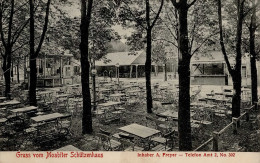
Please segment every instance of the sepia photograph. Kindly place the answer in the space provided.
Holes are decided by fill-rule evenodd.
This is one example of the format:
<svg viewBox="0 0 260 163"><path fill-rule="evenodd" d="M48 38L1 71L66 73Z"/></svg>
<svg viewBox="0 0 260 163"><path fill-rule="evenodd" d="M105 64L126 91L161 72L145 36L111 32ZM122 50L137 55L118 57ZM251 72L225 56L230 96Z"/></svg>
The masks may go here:
<svg viewBox="0 0 260 163"><path fill-rule="evenodd" d="M4 152L24 161L28 158L43 158L47 160L59 158L93 158L105 160L111 151L111 156L116 154L126 156L127 152L134 158L147 158L156 160L160 158L237 158L239 153L260 153L260 115L259 111L260 87L260 1L256 0L0 0L0 149L1 153L0 158L4 158ZM255 161L260 160L259 156Z"/></svg>

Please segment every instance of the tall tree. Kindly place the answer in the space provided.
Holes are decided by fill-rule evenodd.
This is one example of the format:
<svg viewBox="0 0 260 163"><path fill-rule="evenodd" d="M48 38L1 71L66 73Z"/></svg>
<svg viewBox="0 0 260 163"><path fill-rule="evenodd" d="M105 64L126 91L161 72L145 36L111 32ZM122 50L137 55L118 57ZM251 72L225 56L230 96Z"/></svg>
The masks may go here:
<svg viewBox="0 0 260 163"><path fill-rule="evenodd" d="M35 1L33 0L29 0L30 12L30 55L30 62L29 60L30 68L30 77L29 84L30 82L29 93L29 101L30 105L35 106L37 105L36 94L37 75L37 73L36 60L40 52L42 45L44 41L45 36L48 26L49 16L49 12L50 8L51 0L48 0L46 4L46 8L45 13L44 23L41 35L40 34L40 39L37 47L35 51Z"/></svg>
<svg viewBox="0 0 260 163"><path fill-rule="evenodd" d="M81 57L81 77L82 87L83 103L83 107L82 128L82 133L84 134L88 134L93 132L92 126L91 105L91 96L89 88L89 72L90 68L89 57L89 42L88 44L89 38L89 32L90 28L91 16L93 4L93 0L88 0L88 5L86 1L87 0L81 0L81 23L80 27L81 37L80 49Z"/></svg>
<svg viewBox="0 0 260 163"><path fill-rule="evenodd" d="M221 0L217 1L218 10L219 28L220 40L221 49L229 72L232 78L234 94L233 93L232 104L232 117L240 117L241 93L242 79L241 75L242 55L242 51L241 47L242 43L242 38L243 22L245 17L248 13L248 11L244 11L245 9L245 0L236 0L234 5L233 3L227 5L232 5L228 8L232 8L232 6L235 6L236 12L236 17L235 22L236 20L236 26L235 30L236 34L235 41L234 40L235 44L234 47L232 44L231 48L234 48L235 56L235 64L233 69L232 67L229 60L225 42L224 41L223 29L222 24L222 4Z"/></svg>
<svg viewBox="0 0 260 163"><path fill-rule="evenodd" d="M1 1L0 6L0 28L1 40L1 44L4 50L5 51L1 51L1 54L3 59L3 63L2 68L4 73L5 83L5 97L6 95L7 97L10 92L11 76L11 64L12 60L13 48L16 44L18 39L25 28L29 21L27 19L27 21L21 18L25 15L24 9L27 3L23 3L19 2L15 4L14 0L10 0L12 1ZM7 38L5 35L7 32ZM23 21L20 20L22 19Z"/></svg>
<svg viewBox="0 0 260 163"><path fill-rule="evenodd" d="M251 101L253 105L256 102L258 102L258 98L257 83L257 70L256 63L257 55L255 45L255 35L257 27L256 20L256 9L257 5L255 1L256 0L253 0L252 3L252 8L251 20L250 24L248 28L249 28L249 32L250 38L249 40L250 44L250 58L251 76L251 97L252 95Z"/></svg>
<svg viewBox="0 0 260 163"><path fill-rule="evenodd" d="M150 8L151 8L149 0L145 0L146 8L146 15L145 19L147 24L146 27L146 44L147 42L146 49L146 58L145 67L146 85L146 93L147 113L152 113L152 106L153 108L152 101L151 82L151 67L152 61L151 57L152 53L152 30L155 24L158 19L164 3L164 0L161 1L161 4L157 13L153 21L151 23L150 14Z"/></svg>
<svg viewBox="0 0 260 163"><path fill-rule="evenodd" d="M160 0L160 5L157 12L151 12L152 6L155 7L157 6L157 3L151 3L150 0L145 0L145 2L141 1L125 1L123 0L120 2L125 4L119 9L121 10L119 16L123 21L123 25L128 25L132 22L135 22L134 25L138 32L134 32L133 35L135 35L139 37L139 39L142 37L141 31L145 31L146 36L145 44L146 42L146 57L145 68L146 90L146 97L147 109L147 113L152 113L153 104L151 86L151 72L152 56L151 58L152 52L152 31L157 21L162 10L163 4L164 4L164 0ZM137 8L137 5L142 5L145 4L145 10L141 10ZM135 40L134 39L134 44L138 44L139 41ZM138 47L140 48L143 47L139 45ZM152 15L154 15L154 18L152 18ZM131 8L135 8L136 9L131 9Z"/></svg>
<svg viewBox="0 0 260 163"><path fill-rule="evenodd" d="M187 2L187 0L171 0L172 3L178 11L178 20L179 24L178 37L179 38L178 43L179 51L180 53L178 59L178 63L179 85L179 103L178 120L179 142L179 150L184 151L188 151L192 150L191 130L190 119L190 68L191 54L189 48L188 24L188 11L191 6L197 1L195 0L194 0L190 3Z"/></svg>

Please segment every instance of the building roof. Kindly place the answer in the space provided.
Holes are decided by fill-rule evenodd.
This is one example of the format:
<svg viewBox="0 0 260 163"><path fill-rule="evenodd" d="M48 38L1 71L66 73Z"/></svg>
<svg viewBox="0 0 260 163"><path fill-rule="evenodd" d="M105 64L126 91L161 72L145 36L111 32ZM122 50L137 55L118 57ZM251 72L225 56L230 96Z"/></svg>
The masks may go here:
<svg viewBox="0 0 260 163"><path fill-rule="evenodd" d="M221 51L212 51L210 52L206 53L208 54L199 53L195 54L191 59L191 63L224 63L225 61L223 55Z"/></svg>
<svg viewBox="0 0 260 163"><path fill-rule="evenodd" d="M199 65L199 63L204 64L221 63L226 63L224 59L224 57L222 51L209 51L209 52L205 54L201 53L198 54L193 56L191 59L191 63L194 64L198 63ZM231 65L234 65L235 63L235 56L233 55L229 55L231 56L228 56L229 61ZM248 59L250 59L246 56L243 56L242 59L242 64L246 64Z"/></svg>
<svg viewBox="0 0 260 163"><path fill-rule="evenodd" d="M138 51L134 52L123 52L109 53L102 59L98 61L96 61L95 65L98 66L114 66L118 64L121 66L136 65L145 65L146 57L146 55L145 51Z"/></svg>
<svg viewBox="0 0 260 163"><path fill-rule="evenodd" d="M65 50L64 48L60 47L52 47L46 48L47 47L43 48L39 56L39 58L45 58L43 57L50 58L60 57L64 58L69 57L73 57L73 55L68 51L70 50Z"/></svg>

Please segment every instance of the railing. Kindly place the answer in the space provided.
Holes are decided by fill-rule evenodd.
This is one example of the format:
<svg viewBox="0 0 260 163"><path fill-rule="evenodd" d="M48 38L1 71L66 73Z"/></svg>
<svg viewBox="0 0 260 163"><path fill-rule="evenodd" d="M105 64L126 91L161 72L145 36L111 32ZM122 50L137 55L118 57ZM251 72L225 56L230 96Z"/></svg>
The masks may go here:
<svg viewBox="0 0 260 163"><path fill-rule="evenodd" d="M237 134L237 131L239 120L245 116L246 118L247 123L249 120L249 112L254 108L258 109L257 108L257 105L259 104L255 103L256 104L251 106L251 107L243 109L246 110L244 111L246 112L242 113L242 115L237 118L233 117L232 120L232 122L230 123L218 132L214 131L213 134L213 136L209 139L194 150L194 151L198 151L200 150L212 142L213 144L213 151L217 151L219 150L218 146L220 138L219 140L219 138L226 130L232 126L233 126L233 134Z"/></svg>

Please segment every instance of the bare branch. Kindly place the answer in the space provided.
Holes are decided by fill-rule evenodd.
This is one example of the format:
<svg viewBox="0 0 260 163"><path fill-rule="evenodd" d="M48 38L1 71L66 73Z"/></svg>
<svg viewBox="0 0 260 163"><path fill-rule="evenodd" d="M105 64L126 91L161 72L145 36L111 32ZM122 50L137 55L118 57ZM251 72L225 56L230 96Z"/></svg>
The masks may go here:
<svg viewBox="0 0 260 163"><path fill-rule="evenodd" d="M175 8L179 8L179 2L176 2L176 0L171 0L172 3Z"/></svg>
<svg viewBox="0 0 260 163"><path fill-rule="evenodd" d="M141 23L139 19L137 19L137 18L133 13L131 10L129 5L127 5L129 4L123 1L124 3L127 7L128 8L123 8L128 11L134 19L134 21L144 29L146 30L147 29L142 23L142 21ZM131 21L132 20L133 22L133 19L128 19L130 18L126 19Z"/></svg>
<svg viewBox="0 0 260 163"><path fill-rule="evenodd" d="M47 2L46 13L45 17L45 21L43 29L40 40L39 44L35 53L35 54L37 57L39 53L44 40L45 35L47 30L48 24L48 19L50 8L50 4L51 0L48 0Z"/></svg>
<svg viewBox="0 0 260 163"><path fill-rule="evenodd" d="M233 75L233 70L229 61L226 51L224 43L223 34L222 23L222 19L221 4L221 0L216 1L218 2L218 12L219 26L220 42L222 52L224 56L225 61L227 65L228 70L232 77Z"/></svg>
<svg viewBox="0 0 260 163"><path fill-rule="evenodd" d="M213 36L218 34L220 32L218 31L216 32L215 32L207 37L208 38L205 38L201 44L195 49L191 55L192 56L196 53L207 40Z"/></svg>
<svg viewBox="0 0 260 163"><path fill-rule="evenodd" d="M191 54L191 52L194 40L195 34L194 35L195 32L196 24L194 21L193 27L191 33L191 38L189 50Z"/></svg>
<svg viewBox="0 0 260 163"><path fill-rule="evenodd" d="M194 6L194 2L195 4L197 0L193 0L188 6L189 9L193 4Z"/></svg>
<svg viewBox="0 0 260 163"><path fill-rule="evenodd" d="M129 6L127 4L128 8L127 11L129 12L134 19L136 23L142 27L142 28L146 30L147 29L142 23L132 12ZM129 18L128 20L130 20Z"/></svg>
<svg viewBox="0 0 260 163"><path fill-rule="evenodd" d="M158 19L162 9L164 2L164 0L161 0L161 4L156 16L153 22L152 23L151 27L152 29L155 24L157 20Z"/></svg>
<svg viewBox="0 0 260 163"><path fill-rule="evenodd" d="M11 40L12 28L13 22L14 8L14 0L11 0L11 8L9 21L8 26L8 32L7 45L10 46L11 44Z"/></svg>
<svg viewBox="0 0 260 163"><path fill-rule="evenodd" d="M250 8L245 12L243 13L243 17L246 17L248 13L257 8L260 3L258 0L257 2L254 6Z"/></svg>
<svg viewBox="0 0 260 163"><path fill-rule="evenodd" d="M14 14L18 11L23 7L28 4L28 1L26 2L20 6L15 10L14 9Z"/></svg>
<svg viewBox="0 0 260 163"><path fill-rule="evenodd" d="M161 38L157 39L153 39L153 41L163 41L167 42L171 44L177 48L179 47L173 42L169 40Z"/></svg>
<svg viewBox="0 0 260 163"><path fill-rule="evenodd" d="M6 48L8 46L6 45L5 39L4 39L3 24L2 24L2 17L3 15L2 15L2 6L1 6L1 9L0 9L0 34L1 34L1 41L2 41L3 46ZM2 5L2 4L1 4Z"/></svg>
<svg viewBox="0 0 260 163"><path fill-rule="evenodd" d="M16 42L23 30L29 22L30 19L28 19L21 27L17 29L13 35L13 39L11 45L12 43L12 45L16 43Z"/></svg>

